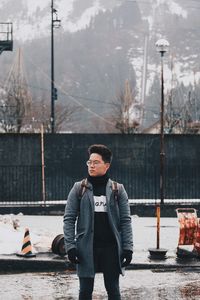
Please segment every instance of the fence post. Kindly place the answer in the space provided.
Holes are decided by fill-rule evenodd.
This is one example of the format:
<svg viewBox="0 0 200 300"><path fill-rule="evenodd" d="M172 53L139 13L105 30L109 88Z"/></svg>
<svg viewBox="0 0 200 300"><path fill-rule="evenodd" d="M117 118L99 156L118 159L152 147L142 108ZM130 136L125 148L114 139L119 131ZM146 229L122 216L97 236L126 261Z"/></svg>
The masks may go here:
<svg viewBox="0 0 200 300"><path fill-rule="evenodd" d="M42 195L43 205L46 206L46 200L45 183L45 169L44 152L44 127L42 123L41 125L41 153L42 169Z"/></svg>

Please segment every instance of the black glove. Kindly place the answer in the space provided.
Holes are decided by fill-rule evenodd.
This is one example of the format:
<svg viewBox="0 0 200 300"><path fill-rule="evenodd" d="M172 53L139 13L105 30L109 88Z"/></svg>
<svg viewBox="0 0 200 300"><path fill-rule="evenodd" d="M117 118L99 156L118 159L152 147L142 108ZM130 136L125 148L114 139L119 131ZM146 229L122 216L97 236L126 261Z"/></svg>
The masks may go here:
<svg viewBox="0 0 200 300"><path fill-rule="evenodd" d="M123 267L125 267L129 265L132 259L132 251L130 250L123 250L121 257L122 268Z"/></svg>
<svg viewBox="0 0 200 300"><path fill-rule="evenodd" d="M69 259L71 263L78 264L80 262L77 254L77 249L75 248L73 248L69 250L67 254L68 254L68 259Z"/></svg>

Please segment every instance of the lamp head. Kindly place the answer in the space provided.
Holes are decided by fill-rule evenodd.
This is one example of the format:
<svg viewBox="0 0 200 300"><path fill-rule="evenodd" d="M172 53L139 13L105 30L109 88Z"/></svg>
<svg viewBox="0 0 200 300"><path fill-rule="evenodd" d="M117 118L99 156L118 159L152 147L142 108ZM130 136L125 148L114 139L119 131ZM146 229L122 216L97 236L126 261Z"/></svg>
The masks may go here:
<svg viewBox="0 0 200 300"><path fill-rule="evenodd" d="M168 51L169 46L169 42L167 40L163 39L160 39L156 42L155 47L156 45L156 50L162 54L163 54Z"/></svg>
<svg viewBox="0 0 200 300"><path fill-rule="evenodd" d="M56 17L55 21L54 19L53 22L53 27L56 28L62 27L61 26L61 20Z"/></svg>

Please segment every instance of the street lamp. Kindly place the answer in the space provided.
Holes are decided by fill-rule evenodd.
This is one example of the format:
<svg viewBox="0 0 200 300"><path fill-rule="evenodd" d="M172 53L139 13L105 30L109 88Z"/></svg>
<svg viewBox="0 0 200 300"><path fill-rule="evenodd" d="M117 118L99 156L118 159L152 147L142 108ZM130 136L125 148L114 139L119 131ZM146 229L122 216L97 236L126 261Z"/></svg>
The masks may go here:
<svg viewBox="0 0 200 300"><path fill-rule="evenodd" d="M54 85L54 28L59 28L61 25L61 21L59 18L58 20L57 11L54 7L54 2L55 1L51 0L51 120L50 118L51 126L51 133L54 133L55 123L55 117L54 106L54 102L57 98L57 90Z"/></svg>
<svg viewBox="0 0 200 300"><path fill-rule="evenodd" d="M169 46L169 42L168 41L164 39L161 39L156 42L156 47L157 51L161 54L161 96L160 115L160 203L163 204L164 204L164 161L165 157L164 142L164 85L163 66L163 59L164 55L168 50Z"/></svg>
<svg viewBox="0 0 200 300"><path fill-rule="evenodd" d="M160 116L160 203L157 203L156 207L157 227L157 243L156 248L151 248L149 249L150 257L155 258L163 259L166 258L167 249L163 248L160 248L160 204L164 204L164 160L165 156L164 147L164 86L163 65L163 61L164 53L167 52L167 51L169 47L169 43L165 39L161 39L156 42L156 47L157 51L161 54L161 95Z"/></svg>

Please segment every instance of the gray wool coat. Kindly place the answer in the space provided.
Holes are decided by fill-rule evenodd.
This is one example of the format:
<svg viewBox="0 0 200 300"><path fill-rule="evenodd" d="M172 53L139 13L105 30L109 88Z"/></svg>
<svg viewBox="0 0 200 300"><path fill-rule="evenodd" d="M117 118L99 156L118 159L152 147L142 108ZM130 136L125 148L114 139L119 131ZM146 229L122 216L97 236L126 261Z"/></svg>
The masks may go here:
<svg viewBox="0 0 200 300"><path fill-rule="evenodd" d="M77 265L77 275L80 277L94 277L95 273L93 259L93 243L94 221L94 203L92 186L88 181L87 187L80 201L79 196L81 186L81 182L76 182L68 195L64 216L64 223L63 227L64 231L64 239L66 252L73 248L77 249L80 260L80 264ZM120 256L121 256L123 250L129 250L133 251L133 243L130 210L127 194L122 184L118 184L118 202L114 197L112 187L112 180L109 179L106 188L106 196L108 219L116 240L118 248L118 260L121 274L124 274L124 270L121 266Z"/></svg>

